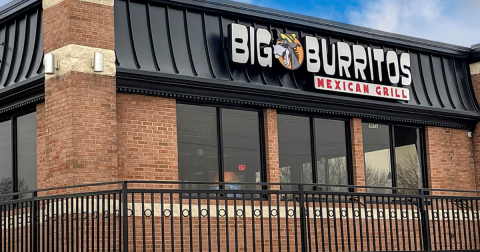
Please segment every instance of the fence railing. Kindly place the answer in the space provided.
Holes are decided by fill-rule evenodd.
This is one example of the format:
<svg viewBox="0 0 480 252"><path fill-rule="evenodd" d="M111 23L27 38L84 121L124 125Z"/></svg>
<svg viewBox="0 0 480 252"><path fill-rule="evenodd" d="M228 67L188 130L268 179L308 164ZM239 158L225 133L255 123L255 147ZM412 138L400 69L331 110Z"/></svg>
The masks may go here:
<svg viewBox="0 0 480 252"><path fill-rule="evenodd" d="M146 182L109 183L61 188L5 195L0 205L1 232L0 237L0 251L323 251L451 251L480 250L479 192L424 189L408 190L412 195L367 193L367 187L349 186L335 186L335 191L322 191L320 185L290 184L239 184L218 183ZM400 192L402 188L394 188L393 192Z"/></svg>

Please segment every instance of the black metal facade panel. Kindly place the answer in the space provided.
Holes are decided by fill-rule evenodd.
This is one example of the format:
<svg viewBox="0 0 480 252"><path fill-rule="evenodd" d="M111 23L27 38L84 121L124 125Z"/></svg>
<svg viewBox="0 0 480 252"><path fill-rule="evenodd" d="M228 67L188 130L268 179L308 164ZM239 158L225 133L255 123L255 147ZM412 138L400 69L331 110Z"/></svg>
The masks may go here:
<svg viewBox="0 0 480 252"><path fill-rule="evenodd" d="M0 100L0 114L15 108L18 108L25 104L30 104L32 101L39 102L44 93L43 86L44 79L43 58L43 35L42 12L41 1L25 0L18 0L5 5L0 11Z"/></svg>
<svg viewBox="0 0 480 252"><path fill-rule="evenodd" d="M342 34L336 29L317 29L313 26L295 25L291 23L245 15L234 10L220 12L217 7L207 8L197 3L206 1L157 1L115 0L115 30L118 86L133 85L131 80L123 81L123 76L130 78L135 74L139 76L156 76L165 75L193 86L202 87L203 83L211 81L216 84L218 89L227 92L232 86L253 90L271 87L271 96L281 97L293 92L302 93L317 103L319 109L326 100L337 104L336 110L349 112L349 108L343 106L343 100L348 99L357 100L366 107L371 107L371 114L375 114L374 110L385 109L382 113L396 108L400 111L418 111L423 109L427 113L443 112L437 117L468 117L467 122L471 124L479 118L479 109L472 90L468 65L468 57L463 52L463 48L459 48L457 53L452 53L455 49L449 48L450 52L416 49L409 44L381 42L352 34ZM233 63L228 60L225 39L227 35L227 26L232 23L238 23L257 28L277 29L283 32L297 34L300 38L307 35L326 39L330 44L339 41L389 50L394 50L398 53L408 52L411 58L412 85L404 87L410 88L411 99L406 102L368 98L316 91L313 86L313 74L307 72L304 67L292 72L281 67L263 68L254 65ZM165 87L151 82L151 85L141 87L153 90L161 90Z"/></svg>

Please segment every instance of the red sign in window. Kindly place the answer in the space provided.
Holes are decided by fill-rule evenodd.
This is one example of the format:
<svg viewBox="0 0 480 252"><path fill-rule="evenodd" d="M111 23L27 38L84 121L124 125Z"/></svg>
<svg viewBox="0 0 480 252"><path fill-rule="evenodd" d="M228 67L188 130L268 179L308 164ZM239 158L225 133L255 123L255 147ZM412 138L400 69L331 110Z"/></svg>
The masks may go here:
<svg viewBox="0 0 480 252"><path fill-rule="evenodd" d="M244 171L245 169L245 165L241 164L238 166L238 168L240 171Z"/></svg>

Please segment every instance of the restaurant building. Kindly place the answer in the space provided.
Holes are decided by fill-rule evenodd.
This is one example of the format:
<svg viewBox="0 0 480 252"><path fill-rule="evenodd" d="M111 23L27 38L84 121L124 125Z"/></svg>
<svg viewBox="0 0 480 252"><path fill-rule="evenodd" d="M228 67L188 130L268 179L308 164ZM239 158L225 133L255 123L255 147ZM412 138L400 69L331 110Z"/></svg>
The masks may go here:
<svg viewBox="0 0 480 252"><path fill-rule="evenodd" d="M468 48L234 2L217 0L15 0L0 9L0 197L2 228L0 251L53 251L122 250L155 251L254 251L264 249L270 251L401 251L480 250L480 222L478 218L480 195L480 132L477 128L480 117L480 46Z"/></svg>

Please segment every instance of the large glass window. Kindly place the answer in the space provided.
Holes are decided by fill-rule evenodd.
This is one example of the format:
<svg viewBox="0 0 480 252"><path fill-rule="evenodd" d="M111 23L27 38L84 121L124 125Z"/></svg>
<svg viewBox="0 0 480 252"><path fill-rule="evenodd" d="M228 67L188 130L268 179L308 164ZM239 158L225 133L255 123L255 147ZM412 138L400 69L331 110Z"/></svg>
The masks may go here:
<svg viewBox="0 0 480 252"><path fill-rule="evenodd" d="M225 182L233 182L225 187L240 188L235 182L243 182L254 183L262 181L261 149L259 112L183 104L177 104L178 149L179 153L179 177L180 181ZM203 186L210 188L219 187L214 183Z"/></svg>
<svg viewBox="0 0 480 252"><path fill-rule="evenodd" d="M283 183L308 183L323 184L326 186L317 186L315 190L342 191L347 189L344 187L336 187L333 185L348 185L350 181L347 169L349 159L347 155L347 129L345 121L306 117L278 114L277 118L279 145L280 181ZM287 190L290 186L283 186Z"/></svg>
<svg viewBox="0 0 480 252"><path fill-rule="evenodd" d="M421 128L386 125L371 123L362 123L365 162L366 186L410 188L423 188L423 172L421 158L422 149L421 138ZM414 189L400 189L395 191L396 193L409 194L415 194L419 192ZM369 189L368 192L387 193L392 193L391 189Z"/></svg>
<svg viewBox="0 0 480 252"><path fill-rule="evenodd" d="M36 113L34 112L25 115L12 117L0 123L0 195L15 192L29 191L37 189L36 144ZM0 201L10 199L0 196Z"/></svg>

